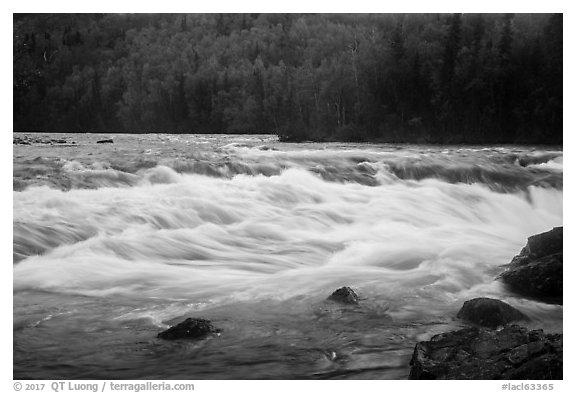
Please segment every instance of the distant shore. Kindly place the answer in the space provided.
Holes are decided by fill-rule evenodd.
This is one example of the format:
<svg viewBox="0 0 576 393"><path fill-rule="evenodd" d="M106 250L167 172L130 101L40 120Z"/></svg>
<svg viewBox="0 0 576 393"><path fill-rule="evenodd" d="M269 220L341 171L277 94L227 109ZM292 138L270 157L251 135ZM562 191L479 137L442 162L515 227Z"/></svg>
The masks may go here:
<svg viewBox="0 0 576 393"><path fill-rule="evenodd" d="M376 138L360 140L351 140L332 138L304 138L300 139L292 138L287 138L272 132L268 133L257 132L253 133L222 133L200 132L187 133L163 131L159 132L101 131L57 131L35 130L27 130L23 131L13 131L14 134L71 134L135 135L159 134L176 135L228 135L232 136L251 135L256 135L277 136L279 142L294 143L355 143L378 144L421 145L450 145L457 146L461 145L488 146L503 145L532 146L563 147L562 141L539 142L521 141L486 141L484 142L471 140L451 141L434 141L418 139L411 140L407 139L403 140L395 140L387 138Z"/></svg>

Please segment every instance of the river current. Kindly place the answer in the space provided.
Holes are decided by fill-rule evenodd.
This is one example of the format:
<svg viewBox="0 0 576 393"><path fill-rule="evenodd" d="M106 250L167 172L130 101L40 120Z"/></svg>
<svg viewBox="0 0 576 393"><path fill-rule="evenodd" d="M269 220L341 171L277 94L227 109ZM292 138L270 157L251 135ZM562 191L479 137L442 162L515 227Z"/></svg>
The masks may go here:
<svg viewBox="0 0 576 393"><path fill-rule="evenodd" d="M333 143L279 143L273 135L163 135L26 134L34 137L63 139L65 143L13 145L13 327L14 379L373 379L407 379L409 361L416 342L465 325L455 315L464 301L481 295L502 299L530 316L527 326L562 333L562 307L516 297L495 278L525 244L527 237L563 224L563 153L561 147L475 146L441 146ZM161 341L156 334L187 317L207 318L223 331L219 335L200 341ZM358 307L341 306L325 301L332 291L344 285L352 287L362 299ZM114 144L95 144L103 138L113 138Z"/></svg>

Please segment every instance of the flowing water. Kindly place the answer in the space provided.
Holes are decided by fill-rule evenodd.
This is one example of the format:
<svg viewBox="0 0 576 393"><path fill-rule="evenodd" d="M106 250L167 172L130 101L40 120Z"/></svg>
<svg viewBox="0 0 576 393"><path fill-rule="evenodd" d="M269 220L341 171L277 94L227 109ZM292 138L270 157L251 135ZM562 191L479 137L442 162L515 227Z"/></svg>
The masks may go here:
<svg viewBox="0 0 576 393"><path fill-rule="evenodd" d="M95 144L106 136L89 134L33 135L41 138L63 138L67 143L14 145L13 196L14 378L51 379L207 379L408 378L410 357L416 342L465 325L454 317L463 301L483 295L503 299L531 317L530 327L562 332L562 307L516 297L494 278L524 245L528 236L562 225L562 148L391 145L334 143L285 144L270 136L182 135L114 135L114 144ZM161 341L157 333L188 316L211 319L222 334L200 341ZM362 299L359 307L340 306L324 300L332 291L345 284L354 288Z"/></svg>

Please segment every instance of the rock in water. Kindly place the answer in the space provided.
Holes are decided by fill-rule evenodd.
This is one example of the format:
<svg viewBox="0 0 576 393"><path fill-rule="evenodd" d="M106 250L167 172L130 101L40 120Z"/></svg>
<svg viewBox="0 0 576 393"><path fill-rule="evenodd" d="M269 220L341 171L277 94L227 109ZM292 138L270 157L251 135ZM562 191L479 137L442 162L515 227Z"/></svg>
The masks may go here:
<svg viewBox="0 0 576 393"><path fill-rule="evenodd" d="M498 331L484 328L469 328L434 336L430 341L417 343L411 361L410 379L563 379L563 338L561 334L548 335L539 330L528 331L527 329L514 325Z"/></svg>
<svg viewBox="0 0 576 393"><path fill-rule="evenodd" d="M519 311L506 303L496 299L486 298L475 298L464 303L457 315L458 318L483 326L491 328L496 328L499 326L503 326L511 322L528 318Z"/></svg>
<svg viewBox="0 0 576 393"><path fill-rule="evenodd" d="M507 267L505 272L499 277L515 292L555 303L562 304L563 288L563 227L556 227L550 231L530 237L526 245Z"/></svg>
<svg viewBox="0 0 576 393"><path fill-rule="evenodd" d="M552 255L543 257L535 261L522 265L511 266L501 276L504 282L509 285L510 289L518 293L548 301L555 303L562 304L563 288L563 257L562 253Z"/></svg>
<svg viewBox="0 0 576 393"><path fill-rule="evenodd" d="M515 257L513 261L518 258L524 257L528 257L531 259L537 259L541 257L557 253L563 251L563 227L556 227L549 231L535 235L528 238L527 244L521 251L519 255Z"/></svg>
<svg viewBox="0 0 576 393"><path fill-rule="evenodd" d="M103 140L98 140L96 143L100 144L105 143L114 143L113 139L105 139Z"/></svg>
<svg viewBox="0 0 576 393"><path fill-rule="evenodd" d="M332 293L327 299L340 303L345 304L358 304L359 299L356 293L349 287L341 287Z"/></svg>
<svg viewBox="0 0 576 393"><path fill-rule="evenodd" d="M210 320L194 318L187 318L186 320L158 334L159 338L170 340L179 339L190 339L201 338L209 334L218 333L220 330L214 327Z"/></svg>

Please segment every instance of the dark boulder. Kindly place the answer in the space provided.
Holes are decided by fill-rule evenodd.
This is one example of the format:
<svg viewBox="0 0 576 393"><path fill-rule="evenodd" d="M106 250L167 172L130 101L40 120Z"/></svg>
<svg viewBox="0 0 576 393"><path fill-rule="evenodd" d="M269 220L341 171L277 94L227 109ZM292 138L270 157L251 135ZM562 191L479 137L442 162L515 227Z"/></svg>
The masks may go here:
<svg viewBox="0 0 576 393"><path fill-rule="evenodd" d="M532 379L537 380L563 379L563 338L561 334L545 334L540 330L529 331L525 328L514 325L506 327L501 330L494 330L474 327L436 335L429 341L417 343L411 361L410 379Z"/></svg>
<svg viewBox="0 0 576 393"><path fill-rule="evenodd" d="M103 140L99 140L95 143L101 144L108 143L114 143L113 139L105 139Z"/></svg>
<svg viewBox="0 0 576 393"><path fill-rule="evenodd" d="M526 245L516 257L507 265L505 271L499 276L509 287L513 291L528 296L556 303L562 304L563 288L563 227L556 227L550 231L530 237Z"/></svg>
<svg viewBox="0 0 576 393"><path fill-rule="evenodd" d="M332 293L327 299L340 303L345 304L354 304L352 305L358 304L359 300L358 295L349 287L341 287Z"/></svg>
<svg viewBox="0 0 576 393"><path fill-rule="evenodd" d="M511 266L501 276L504 282L515 292L555 303L562 304L563 288L563 257L562 253L546 256L527 264L518 266Z"/></svg>
<svg viewBox="0 0 576 393"><path fill-rule="evenodd" d="M518 258L527 257L531 259L537 259L544 256L558 253L563 251L563 227L556 227L549 231L529 237L526 246L521 250L520 254L513 259L512 264Z"/></svg>
<svg viewBox="0 0 576 393"><path fill-rule="evenodd" d="M209 320L194 318L187 318L186 320L158 334L159 338L170 340L181 339L190 339L201 338L211 334L220 332Z"/></svg>
<svg viewBox="0 0 576 393"><path fill-rule="evenodd" d="M496 328L517 320L527 319L527 317L519 311L506 303L496 299L486 298L475 298L464 303L457 315L458 318L483 326L491 328Z"/></svg>

